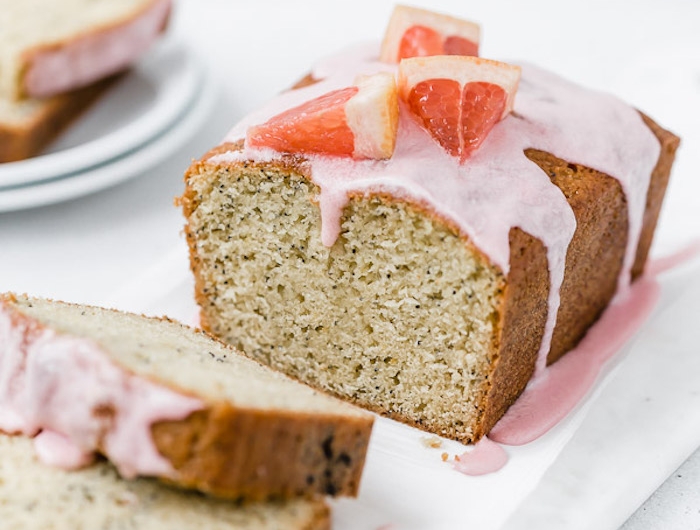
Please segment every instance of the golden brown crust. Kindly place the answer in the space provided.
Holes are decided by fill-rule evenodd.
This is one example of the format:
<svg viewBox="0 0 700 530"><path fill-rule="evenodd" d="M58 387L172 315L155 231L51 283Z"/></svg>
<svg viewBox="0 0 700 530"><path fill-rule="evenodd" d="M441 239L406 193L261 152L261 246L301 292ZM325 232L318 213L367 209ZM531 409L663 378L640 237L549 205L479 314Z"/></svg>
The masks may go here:
<svg viewBox="0 0 700 530"><path fill-rule="evenodd" d="M35 46L24 51L21 56L20 75L18 81L17 92L15 95L16 99L21 99L31 97L27 94L24 80L25 76L31 67L35 57L43 53L50 52L58 50L74 41L81 39L90 37L108 31L112 30L129 23L141 16L153 7L160 0L152 0L151 2L143 6L132 13L121 18L92 28L88 30L68 38L45 44ZM172 13L172 6L171 4L160 31L161 33L165 31L169 23Z"/></svg>
<svg viewBox="0 0 700 530"><path fill-rule="evenodd" d="M508 408L518 397L532 376L547 317L547 303L549 288L549 279L546 250L542 242L518 228L512 228L509 234L510 256L510 269L507 280L500 314L501 318L497 325L493 342L496 353L490 378L490 387L484 403L481 407L482 414L481 423L475 427L474 441L487 434Z"/></svg>
<svg viewBox="0 0 700 530"><path fill-rule="evenodd" d="M157 423L152 428L155 443L160 453L170 461L177 472L176 484L226 498L253 500L263 500L277 498L312 497L316 495L353 496L357 494L372 426L371 416L342 417L241 409L221 402L194 413L185 420Z"/></svg>
<svg viewBox="0 0 700 530"><path fill-rule="evenodd" d="M627 203L621 186L617 180L602 173L576 164L572 164L541 151L527 150L526 155L544 171L565 196L576 218L576 229L567 251L564 277L560 290L560 305L557 315L557 320L548 357L548 363L554 362L576 345L591 325L597 320L616 292L626 248L628 229Z"/></svg>
<svg viewBox="0 0 700 530"><path fill-rule="evenodd" d="M652 119L644 114L640 113L645 123L657 137L661 145L661 153L658 161L653 171L649 189L647 195L642 229L635 260L632 270L632 277L635 278L642 274L648 256L663 200L677 149L680 143L680 138L656 124Z"/></svg>
<svg viewBox="0 0 700 530"><path fill-rule="evenodd" d="M21 127L0 124L0 163L22 160L37 154L50 143L69 125L85 111L122 76L116 75L75 91L50 98L45 105L41 112L31 124Z"/></svg>

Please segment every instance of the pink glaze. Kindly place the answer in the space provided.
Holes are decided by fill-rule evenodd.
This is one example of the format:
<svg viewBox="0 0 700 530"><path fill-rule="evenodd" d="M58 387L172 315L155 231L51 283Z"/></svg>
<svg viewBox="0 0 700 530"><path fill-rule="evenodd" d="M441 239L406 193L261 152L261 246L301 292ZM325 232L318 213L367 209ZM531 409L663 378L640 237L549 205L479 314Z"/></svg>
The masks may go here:
<svg viewBox="0 0 700 530"><path fill-rule="evenodd" d="M41 462L47 465L62 468L68 470L76 470L90 465L94 460L94 453L85 451L75 444L69 439L59 433L49 430L42 430L34 439L34 446L36 454Z"/></svg>
<svg viewBox="0 0 700 530"><path fill-rule="evenodd" d="M453 464L454 469L466 475L477 476L492 473L502 468L508 461L508 453L498 444L485 437L478 441L470 450L458 456Z"/></svg>
<svg viewBox="0 0 700 530"><path fill-rule="evenodd" d="M115 365L97 345L89 340L58 333L38 326L35 322L17 318L8 307L0 304L0 430L10 433L21 433L32 436L40 432L37 444L42 459L60 467L73 468L81 459L89 459L95 450L104 453L125 477L144 475L173 476L174 472L169 462L159 454L151 436L151 425L160 421L182 419L203 407L202 401L179 394Z"/></svg>
<svg viewBox="0 0 700 530"><path fill-rule="evenodd" d="M391 159L384 161L360 161L340 157L306 156L312 180L319 185L323 243L330 247L339 236L342 211L348 201L348 194L387 192L397 197L420 202L452 222L506 273L509 269L509 232L512 227L518 227L543 241L547 249L550 277L547 322L536 365L536 379L544 374L559 305L559 289L562 282L567 249L576 227L574 215L562 193L538 166L525 157L523 151L528 148L541 149L566 160L599 170L618 179L626 195L629 219L629 235L618 291L623 292L629 284L631 267L639 238L649 179L660 152L660 144L636 111L612 96L584 89L533 66L525 65L513 113L495 126L478 151L464 164L446 153L412 117L406 109L402 107L395 153ZM393 70L395 66L376 62L377 45L356 48L320 64L312 73L319 83L281 94L266 107L246 117L228 133L224 141L241 140L250 125L263 122L284 110L331 90L351 85L357 75ZM211 161L269 161L279 155L268 150L256 150L246 146L243 152L215 155Z"/></svg>
<svg viewBox="0 0 700 530"><path fill-rule="evenodd" d="M645 273L650 276L656 276L674 268L700 255L700 238L689 243L672 254L652 260L646 264Z"/></svg>
<svg viewBox="0 0 700 530"><path fill-rule="evenodd" d="M162 31L171 8L171 0L159 0L134 19L105 30L88 33L66 44L40 51L33 58L24 79L24 87L27 95L34 97L45 97L83 86L124 69L132 63L148 49Z"/></svg>
<svg viewBox="0 0 700 530"><path fill-rule="evenodd" d="M600 318L574 349L548 368L543 376L531 382L523 393L491 431L489 436L492 440L509 445L523 445L540 437L567 415L587 393L592 386L604 365L641 327L652 311L659 297L659 284L654 278L643 276L621 295L615 298Z"/></svg>

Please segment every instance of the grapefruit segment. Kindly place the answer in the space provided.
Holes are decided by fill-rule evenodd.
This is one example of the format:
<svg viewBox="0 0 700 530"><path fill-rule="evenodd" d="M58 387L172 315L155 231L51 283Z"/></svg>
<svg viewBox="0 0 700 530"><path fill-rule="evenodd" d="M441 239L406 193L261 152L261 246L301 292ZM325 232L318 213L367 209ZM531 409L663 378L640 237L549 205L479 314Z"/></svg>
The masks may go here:
<svg viewBox="0 0 700 530"><path fill-rule="evenodd" d="M359 159L375 159L390 158L393 153L398 125L398 94L394 75L387 73L380 73L358 79L355 86L334 90L274 116L266 122L249 128L246 135L246 146L253 148L266 148L285 153L308 154L321 154L337 156L349 156Z"/></svg>
<svg viewBox="0 0 700 530"><path fill-rule="evenodd" d="M443 37L436 31L428 27L420 25L415 25L408 28L403 35L399 43L399 48L398 59L410 57L422 56L443 55Z"/></svg>
<svg viewBox="0 0 700 530"><path fill-rule="evenodd" d="M479 147L497 122L505 117L512 110L520 76L520 68L500 62L465 56L436 56L405 59L399 64L399 95L423 126L446 151L464 161Z"/></svg>
<svg viewBox="0 0 700 530"><path fill-rule="evenodd" d="M462 136L462 158L468 158L480 145L497 122L502 118L507 96L504 89L500 86L492 83L482 82L470 82L465 85L462 92L461 126Z"/></svg>
<svg viewBox="0 0 700 530"><path fill-rule="evenodd" d="M256 148L269 148L279 152L298 153L324 153L340 155L352 155L354 148L354 136L346 121L344 106L358 91L358 87L350 87L332 91L296 107L287 110L275 116L263 124L248 128L246 141L248 146Z"/></svg>
<svg viewBox="0 0 700 530"><path fill-rule="evenodd" d="M480 36L480 28L478 24L446 15L418 8L398 5L393 12L386 30L380 53L380 60L384 62L397 63L404 58L437 55L464 55L477 56Z"/></svg>
<svg viewBox="0 0 700 530"><path fill-rule="evenodd" d="M417 83L407 94L406 101L412 112L419 118L423 125L440 144L452 155L459 156L460 150L459 127L460 129L459 113L451 110L461 98L461 87L457 81L450 79L443 78L441 79L431 79Z"/></svg>

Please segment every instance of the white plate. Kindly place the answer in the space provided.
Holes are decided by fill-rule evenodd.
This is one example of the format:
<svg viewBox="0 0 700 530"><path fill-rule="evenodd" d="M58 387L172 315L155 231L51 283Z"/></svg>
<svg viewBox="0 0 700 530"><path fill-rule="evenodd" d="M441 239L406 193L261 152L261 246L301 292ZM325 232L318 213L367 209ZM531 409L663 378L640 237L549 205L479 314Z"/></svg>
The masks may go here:
<svg viewBox="0 0 700 530"><path fill-rule="evenodd" d="M155 48L93 107L72 126L42 155L22 161L0 164L0 189L28 185L85 170L132 151L161 133L176 120L193 101L203 78L202 70L182 45L172 40L166 40Z"/></svg>
<svg viewBox="0 0 700 530"><path fill-rule="evenodd" d="M215 91L211 83L205 82L196 99L180 118L165 132L137 150L98 166L60 178L33 185L4 189L0 188L0 212L13 211L56 203L86 195L111 186L141 174L161 161L181 147L200 127L212 108L215 97Z"/></svg>

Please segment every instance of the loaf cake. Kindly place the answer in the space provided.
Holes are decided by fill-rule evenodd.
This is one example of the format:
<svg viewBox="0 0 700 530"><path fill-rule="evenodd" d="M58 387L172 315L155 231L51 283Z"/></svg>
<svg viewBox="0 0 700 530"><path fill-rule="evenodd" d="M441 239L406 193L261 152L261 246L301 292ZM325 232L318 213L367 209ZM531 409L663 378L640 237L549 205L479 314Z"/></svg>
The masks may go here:
<svg viewBox="0 0 700 530"><path fill-rule="evenodd" d="M111 461L123 477L151 476L183 488L192 488L220 497L253 501L274 498L312 497L318 494L353 495L357 493L373 420L372 415L274 372L204 334L174 322L105 309L8 294L0 297L0 431L34 436L35 449L43 462L70 470L90 464L95 451Z"/></svg>
<svg viewBox="0 0 700 530"><path fill-rule="evenodd" d="M171 0L56 0L49 2L41 0L3 0L0 9L0 97L12 100L32 97L43 98L85 86L122 70L131 64L149 48L166 26L171 8Z"/></svg>
<svg viewBox="0 0 700 530"><path fill-rule="evenodd" d="M304 500L274 501L241 505L171 488L148 479L122 480L112 466L104 461L75 473L43 465L35 456L30 439L25 437L0 435L0 519L4 530L33 530L38 529L71 530L165 529L194 530L202 528L209 530L324 530L330 528L329 511L323 500Z"/></svg>
<svg viewBox="0 0 700 530"><path fill-rule="evenodd" d="M574 347L615 296L624 296L632 280L643 271L679 139L615 97L581 88L535 66L523 64L513 111L496 123L477 150L460 157L446 150L416 117L405 98L401 100L395 148L390 158L369 160L347 155L272 150L252 145L251 135L295 114L302 116L311 102L347 89L357 76L392 71L400 80L405 58L399 65L379 61L379 45L359 46L319 63L301 84L242 120L221 143L187 169L182 205L202 327L258 360L318 388L399 421L464 442L475 442L490 431L531 380L546 376L548 366Z"/></svg>

